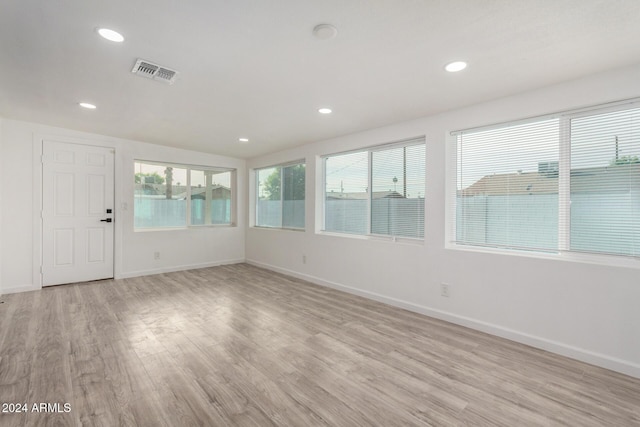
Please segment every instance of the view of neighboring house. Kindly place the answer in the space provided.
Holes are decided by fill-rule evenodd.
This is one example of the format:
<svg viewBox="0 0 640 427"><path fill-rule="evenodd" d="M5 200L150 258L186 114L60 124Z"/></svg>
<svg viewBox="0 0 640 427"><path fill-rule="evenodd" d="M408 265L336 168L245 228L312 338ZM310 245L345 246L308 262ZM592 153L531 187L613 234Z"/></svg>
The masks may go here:
<svg viewBox="0 0 640 427"><path fill-rule="evenodd" d="M557 162L539 163L538 171L487 175L465 188L458 190L457 203L460 214L456 226L457 238L480 244L516 247L535 247L543 250L558 251L559 181ZM571 250L587 249L583 240L590 230L597 230L605 235L598 243L602 252L616 251L623 254L635 255L640 254L640 249L635 242L640 241L640 236L636 236L625 225L624 218L640 215L640 163L573 169L570 174L570 223L572 239L570 243ZM588 248L593 251L593 243L591 239Z"/></svg>
<svg viewBox="0 0 640 427"><path fill-rule="evenodd" d="M213 184L210 188L211 196L211 200L231 200L231 189L225 186L217 184ZM206 199L206 193L204 187L199 186L191 189L191 199L202 199L202 200ZM186 197L186 193L185 191L184 197Z"/></svg>
<svg viewBox="0 0 640 427"><path fill-rule="evenodd" d="M329 192L325 194L327 200L368 200L368 192ZM389 190L387 191L380 191L372 193L372 199L395 198L404 198L404 196L396 191Z"/></svg>
<svg viewBox="0 0 640 427"><path fill-rule="evenodd" d="M134 187L136 216L135 217L135 228L147 228L173 226L184 226L186 222L186 202L188 195L187 186L181 185L172 185L169 192L169 197L167 197L167 185L155 183L136 183ZM190 191L191 207L191 225L214 224L224 224L230 222L231 214L231 188L222 185L214 184L209 187L211 206L207 210L206 203L207 194L204 186L192 187ZM208 215L210 220L205 220Z"/></svg>
<svg viewBox="0 0 640 427"><path fill-rule="evenodd" d="M388 190L371 193L371 233L375 234L416 238L422 238L424 234L424 198L409 198L396 191ZM366 234L368 225L363 219L367 217L367 209L369 209L368 192L328 192L325 196L325 230L351 233L356 234Z"/></svg>
<svg viewBox="0 0 640 427"><path fill-rule="evenodd" d="M147 183L136 183L134 186L134 192L136 196L158 196L166 198L167 190L167 184ZM211 187L211 199L231 199L231 189L225 186L217 184L213 184ZM187 187L184 185L177 185L173 184L171 191L171 199L186 199L187 195ZM206 195L205 188L201 186L191 188L191 199L205 199Z"/></svg>

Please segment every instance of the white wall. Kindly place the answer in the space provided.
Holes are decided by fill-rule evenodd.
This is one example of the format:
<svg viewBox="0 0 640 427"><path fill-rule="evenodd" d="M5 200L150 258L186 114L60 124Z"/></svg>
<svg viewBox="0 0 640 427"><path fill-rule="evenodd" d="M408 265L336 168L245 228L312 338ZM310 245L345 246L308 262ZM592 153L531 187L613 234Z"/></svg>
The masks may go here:
<svg viewBox="0 0 640 427"><path fill-rule="evenodd" d="M238 226L197 228L178 230L133 232L133 191L134 159L164 161L188 164L217 166L237 169L239 201L245 200L246 172L244 160L178 149L5 119L0 129L0 193L2 200L0 207L0 277L1 293L15 292L40 288L39 265L40 255L40 232L37 214L40 210L41 192L41 175L39 159L42 138L112 147L116 150L116 184L115 222L116 244L115 273L117 278L244 261L245 229L243 203L238 203ZM155 261L153 255L156 251L161 253L160 259Z"/></svg>
<svg viewBox="0 0 640 427"><path fill-rule="evenodd" d="M2 260L3 241L2 226L2 209L3 201L2 197L3 191L3 187L0 180L0 295L4 294L3 293L2 276L3 276L2 271L3 271ZM4 122L2 118L0 118L0 178L4 177L2 176L3 167L3 156L1 155L3 152L3 146L2 141L3 133L2 131Z"/></svg>
<svg viewBox="0 0 640 427"><path fill-rule="evenodd" d="M441 318L640 377L640 262L625 267L589 264L572 261L445 249L445 192L447 161L446 136L450 131L640 96L640 65L586 78L425 118L320 142L249 160L247 167L255 168L306 157L307 164L306 232L263 229L248 227L246 238L247 260L253 263ZM413 244L315 233L317 210L321 208L321 174L318 156L413 137L425 134L427 146L427 174L425 244ZM451 298L440 297L440 282L450 283ZM308 258L306 264L302 264L302 253ZM255 191L253 187L248 194L250 199Z"/></svg>

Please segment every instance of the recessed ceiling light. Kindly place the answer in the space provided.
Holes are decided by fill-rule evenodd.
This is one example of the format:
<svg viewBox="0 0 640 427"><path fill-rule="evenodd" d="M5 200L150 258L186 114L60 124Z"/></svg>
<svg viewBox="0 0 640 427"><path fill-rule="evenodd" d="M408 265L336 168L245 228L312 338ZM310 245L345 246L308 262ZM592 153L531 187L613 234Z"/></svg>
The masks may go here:
<svg viewBox="0 0 640 427"><path fill-rule="evenodd" d="M79 105L84 108L89 109L95 109L97 108L96 105L89 103L84 102L80 102Z"/></svg>
<svg viewBox="0 0 640 427"><path fill-rule="evenodd" d="M332 113L332 110L329 108L320 108L318 111L319 113L324 114L328 114Z"/></svg>
<svg viewBox="0 0 640 427"><path fill-rule="evenodd" d="M445 66L445 70L449 72L457 72L462 70L466 68L467 67L467 63L462 61L457 61L449 63Z"/></svg>
<svg viewBox="0 0 640 427"><path fill-rule="evenodd" d="M333 38L337 35L337 29L333 25L327 24L320 24L313 28L313 35L317 38L323 40L327 40Z"/></svg>
<svg viewBox="0 0 640 427"><path fill-rule="evenodd" d="M124 37L119 33L113 30L105 28L99 28L97 31L102 37L108 40L115 42L122 42L124 41Z"/></svg>
<svg viewBox="0 0 640 427"><path fill-rule="evenodd" d="M249 140L248 138L239 138L238 141L242 143L246 143L250 141Z"/></svg>

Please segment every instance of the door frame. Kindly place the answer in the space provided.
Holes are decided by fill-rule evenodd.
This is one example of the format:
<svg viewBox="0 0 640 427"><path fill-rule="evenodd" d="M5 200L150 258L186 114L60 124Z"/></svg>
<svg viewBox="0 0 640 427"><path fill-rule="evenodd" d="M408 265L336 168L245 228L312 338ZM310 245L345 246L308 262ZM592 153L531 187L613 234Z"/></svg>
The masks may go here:
<svg viewBox="0 0 640 427"><path fill-rule="evenodd" d="M44 141L48 141L108 148L114 151L114 269L113 273L114 279L120 278L122 269L122 249L121 242L123 218L124 214L121 193L123 172L122 168L120 144L112 140L87 138L80 138L38 133L33 134L33 184L32 188L33 214L33 251L32 266L33 290L42 289L43 279L42 275L43 255L43 227L42 223L43 197L43 165L42 161Z"/></svg>

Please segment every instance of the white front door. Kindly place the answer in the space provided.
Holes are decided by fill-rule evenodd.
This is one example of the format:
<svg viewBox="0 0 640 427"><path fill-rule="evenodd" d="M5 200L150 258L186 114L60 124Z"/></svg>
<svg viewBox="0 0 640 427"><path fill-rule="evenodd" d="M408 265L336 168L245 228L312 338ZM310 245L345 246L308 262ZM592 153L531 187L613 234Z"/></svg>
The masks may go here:
<svg viewBox="0 0 640 427"><path fill-rule="evenodd" d="M43 210L42 215L43 245L42 272L43 286L103 279L113 277L114 217L114 150L109 148L44 140L43 145Z"/></svg>

